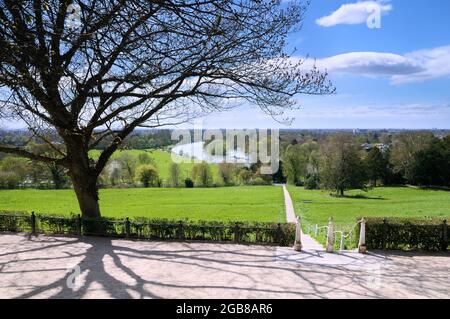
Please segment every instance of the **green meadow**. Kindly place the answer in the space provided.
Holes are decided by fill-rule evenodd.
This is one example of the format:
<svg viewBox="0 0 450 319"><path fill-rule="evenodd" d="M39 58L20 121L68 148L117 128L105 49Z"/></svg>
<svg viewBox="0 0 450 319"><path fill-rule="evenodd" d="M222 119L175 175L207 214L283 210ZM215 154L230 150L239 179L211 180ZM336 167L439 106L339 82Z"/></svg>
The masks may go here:
<svg viewBox="0 0 450 319"><path fill-rule="evenodd" d="M257 186L245 187L237 187L177 189L159 188L100 189L100 205L103 216L120 217L137 217L141 216L153 218L184 219L222 221L248 221L271 222L285 222L284 204L282 188L274 186ZM80 211L73 190L40 190L28 189L26 190L0 190L0 211L21 211L65 215L75 214Z"/></svg>
<svg viewBox="0 0 450 319"><path fill-rule="evenodd" d="M312 225L317 224L320 226L326 225L329 217L333 217L335 224L339 227L351 227L359 217L429 217L433 216L444 217L450 216L450 191L430 190L408 187L387 187L375 188L366 192L357 190L346 192L346 197L342 198L336 197L326 191L306 190L304 188L289 186L288 189L293 201L296 213L301 215L305 222Z"/></svg>
<svg viewBox="0 0 450 319"><path fill-rule="evenodd" d="M170 166L173 162L172 158L172 154L168 151L163 150L159 149L139 150L132 149L134 150L119 150L114 153L111 158L114 160L120 157L124 153L126 153L137 158L139 154L145 153L149 155L154 161L159 174L162 179L167 179L169 175L169 170ZM184 178L191 176L191 171L195 163L189 162L180 163L181 172L181 176ZM98 159L101 153L99 149L90 151L90 156L94 159ZM217 175L218 169L218 164L210 164L211 170L214 177ZM174 154L175 158L181 159L183 158L179 156Z"/></svg>

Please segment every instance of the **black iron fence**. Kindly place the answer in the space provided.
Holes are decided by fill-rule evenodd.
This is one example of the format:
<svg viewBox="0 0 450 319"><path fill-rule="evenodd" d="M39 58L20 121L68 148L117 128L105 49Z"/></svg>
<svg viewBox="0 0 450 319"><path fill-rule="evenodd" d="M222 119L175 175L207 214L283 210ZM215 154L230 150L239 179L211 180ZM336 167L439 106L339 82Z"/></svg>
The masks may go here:
<svg viewBox="0 0 450 319"><path fill-rule="evenodd" d="M292 246L295 240L295 225L289 224L235 222L231 223L204 221L195 222L186 220L181 221L162 219L136 218L126 218L122 219L114 218L89 219L83 218L79 215L67 217L32 213L30 214L22 213L0 212L0 231L15 232L28 232L36 234L61 234L81 236L103 236L121 238L155 240L200 241L225 242L286 246Z"/></svg>

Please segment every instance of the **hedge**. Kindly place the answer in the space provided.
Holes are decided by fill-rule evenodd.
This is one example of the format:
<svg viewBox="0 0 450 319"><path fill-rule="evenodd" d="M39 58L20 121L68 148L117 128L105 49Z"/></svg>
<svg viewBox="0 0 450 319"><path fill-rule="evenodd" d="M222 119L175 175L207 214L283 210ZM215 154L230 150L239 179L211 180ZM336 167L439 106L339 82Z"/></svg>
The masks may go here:
<svg viewBox="0 0 450 319"><path fill-rule="evenodd" d="M449 244L448 240L450 233L447 223L448 218L385 218L377 217L375 218L365 218L366 222L366 244L368 249L410 250L420 250L433 251L446 250Z"/></svg>
<svg viewBox="0 0 450 319"><path fill-rule="evenodd" d="M138 218L124 219L105 217L98 219L87 219L73 215L69 217L63 216L15 212L0 212L0 231L41 233L46 234L55 234L102 236L121 238L158 240L176 240L226 242L261 244L285 246L292 246L295 240L295 225L290 224L227 222L200 221L196 222L187 220L182 221L163 219Z"/></svg>

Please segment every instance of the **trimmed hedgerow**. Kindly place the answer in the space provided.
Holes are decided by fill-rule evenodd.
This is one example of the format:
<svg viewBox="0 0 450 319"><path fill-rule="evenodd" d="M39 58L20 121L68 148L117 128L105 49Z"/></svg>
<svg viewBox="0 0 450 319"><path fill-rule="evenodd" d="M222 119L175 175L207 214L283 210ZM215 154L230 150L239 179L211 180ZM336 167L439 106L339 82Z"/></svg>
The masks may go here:
<svg viewBox="0 0 450 319"><path fill-rule="evenodd" d="M13 232L28 232L32 231L30 214L21 212L5 212L1 211L0 214L0 231Z"/></svg>
<svg viewBox="0 0 450 319"><path fill-rule="evenodd" d="M295 225L286 224L240 222L236 223L226 223L210 221L200 221L196 222L187 220L180 221L164 219L152 219L143 217L126 219L111 218L87 219L74 215L70 217L40 214L35 214L35 231L39 233L56 234L89 235L125 238L163 240L190 240L263 244L286 246L293 245L295 238ZM33 229L30 215L22 213L13 214L0 212L0 231L29 232Z"/></svg>
<svg viewBox="0 0 450 319"><path fill-rule="evenodd" d="M407 250L422 250L431 251L446 250L448 246L448 239L450 234L449 229L446 223L447 218L385 218L377 217L375 218L366 218L366 244L369 249Z"/></svg>

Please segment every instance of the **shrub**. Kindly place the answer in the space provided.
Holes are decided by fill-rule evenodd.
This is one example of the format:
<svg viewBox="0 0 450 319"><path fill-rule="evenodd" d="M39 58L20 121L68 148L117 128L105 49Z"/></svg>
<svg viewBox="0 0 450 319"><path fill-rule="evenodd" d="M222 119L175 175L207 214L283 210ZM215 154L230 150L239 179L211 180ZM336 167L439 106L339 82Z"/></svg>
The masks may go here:
<svg viewBox="0 0 450 319"><path fill-rule="evenodd" d="M310 190L316 190L320 188L320 182L319 175L314 173L312 174L308 174L304 184L305 189Z"/></svg>
<svg viewBox="0 0 450 319"><path fill-rule="evenodd" d="M184 182L185 182L185 187L188 188L192 188L194 187L194 183L190 178L186 178Z"/></svg>
<svg viewBox="0 0 450 319"><path fill-rule="evenodd" d="M64 217L50 215L36 214L36 230L41 233L58 234L71 234L76 235L80 232L85 235L92 235L124 238L125 237L140 239L175 240L193 240L266 244L285 246L291 246L295 239L295 225L291 224L257 223L243 223L204 221L193 222L188 220L182 221L163 219L153 219L141 217L126 219L112 218L88 219L82 218L80 224L77 220L78 216ZM31 231L31 221L30 214L18 213L4 213L0 214L0 231Z"/></svg>
<svg viewBox="0 0 450 319"><path fill-rule="evenodd" d="M268 183L268 182L264 180L264 179L260 177L256 177L251 180L250 184L254 186L258 186L267 185Z"/></svg>
<svg viewBox="0 0 450 319"><path fill-rule="evenodd" d="M0 171L0 189L14 189L19 187L21 182L21 181L20 177L16 174L17 173Z"/></svg>
<svg viewBox="0 0 450 319"><path fill-rule="evenodd" d="M227 186L235 185L235 181L234 183L236 173L236 169L235 164L225 163L220 163L218 166L218 179L220 180L220 184Z"/></svg>
<svg viewBox="0 0 450 319"><path fill-rule="evenodd" d="M203 162L195 165L192 170L192 176L195 182L195 185L202 187L207 187L211 186L213 180L210 166L207 162Z"/></svg>
<svg viewBox="0 0 450 319"><path fill-rule="evenodd" d="M0 231L15 232L22 232L31 231L31 223L30 214L22 212L0 212Z"/></svg>
<svg viewBox="0 0 450 319"><path fill-rule="evenodd" d="M444 224L443 222L445 218L384 218L366 218L366 244L369 249L415 250L419 250L436 251L446 249L448 244L444 244ZM447 239L450 234L447 226Z"/></svg>
<svg viewBox="0 0 450 319"><path fill-rule="evenodd" d="M180 182L181 170L180 165L176 163L172 163L169 169L169 180L168 184L172 187L180 187Z"/></svg>
<svg viewBox="0 0 450 319"><path fill-rule="evenodd" d="M158 187L161 185L161 181L159 178L158 172L154 166L150 164L146 164L144 165L140 165L136 170L136 179L143 184L144 187L150 187L150 186L154 187Z"/></svg>
<svg viewBox="0 0 450 319"><path fill-rule="evenodd" d="M252 176L253 175L251 171L245 168L244 168L240 170L238 174L238 179L240 183L244 185L248 185L250 183Z"/></svg>

